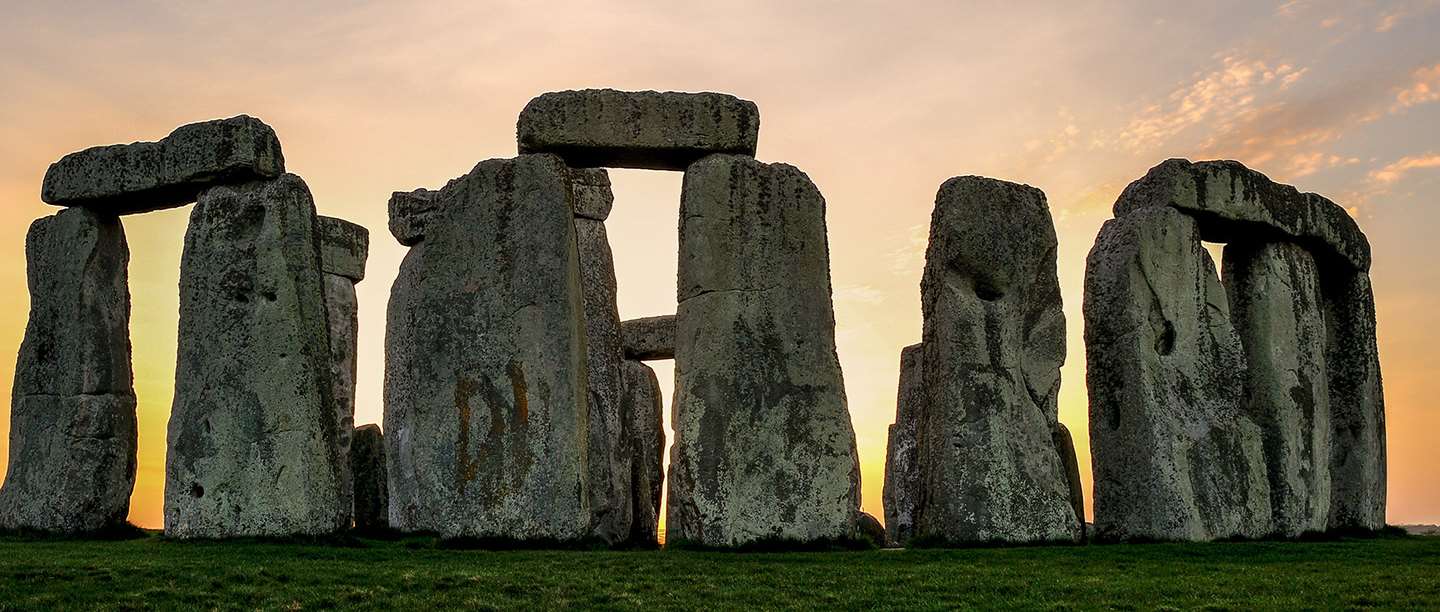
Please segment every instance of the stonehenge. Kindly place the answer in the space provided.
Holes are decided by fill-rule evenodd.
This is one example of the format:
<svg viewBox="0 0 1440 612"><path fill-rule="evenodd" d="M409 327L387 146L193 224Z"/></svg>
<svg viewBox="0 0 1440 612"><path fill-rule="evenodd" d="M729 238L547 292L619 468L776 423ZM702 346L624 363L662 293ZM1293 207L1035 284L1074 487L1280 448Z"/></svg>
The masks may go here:
<svg viewBox="0 0 1440 612"><path fill-rule="evenodd" d="M919 500L920 487L917 452L918 427L923 419L924 387L921 380L923 363L923 345L918 343L906 347L901 351L895 423L888 427L884 485L883 489L885 524L888 541L898 545L907 543L914 534L915 511Z"/></svg>
<svg viewBox="0 0 1440 612"><path fill-rule="evenodd" d="M623 388L625 395L622 405L627 435L625 453L629 456L630 468L631 515L632 521L628 542L642 547L657 543L664 481L663 454L665 439L663 404L659 382L653 369L638 360L625 359L622 363Z"/></svg>
<svg viewBox="0 0 1440 612"><path fill-rule="evenodd" d="M358 302L354 285L363 280L369 242L368 229L337 218L321 216L317 218L320 243L326 313L330 349L335 421L340 473L340 509L348 515L354 505L350 453L351 434L354 429L355 388L357 370L356 357L358 341Z"/></svg>
<svg viewBox="0 0 1440 612"><path fill-rule="evenodd" d="M645 361L675 359L675 342L676 318L673 314L624 321L621 325L621 334L624 345L624 353L627 358Z"/></svg>
<svg viewBox="0 0 1440 612"><path fill-rule="evenodd" d="M374 424L366 424L353 429L349 451L349 470L353 480L353 514L354 528L361 533L388 530L388 501L384 438L381 428Z"/></svg>

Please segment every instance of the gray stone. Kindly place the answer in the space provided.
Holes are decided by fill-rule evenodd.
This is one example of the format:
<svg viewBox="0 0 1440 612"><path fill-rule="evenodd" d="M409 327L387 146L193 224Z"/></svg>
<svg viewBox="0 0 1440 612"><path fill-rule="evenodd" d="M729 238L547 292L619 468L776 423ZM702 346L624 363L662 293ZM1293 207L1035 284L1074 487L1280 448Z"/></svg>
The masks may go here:
<svg viewBox="0 0 1440 612"><path fill-rule="evenodd" d="M1290 186L1275 183L1262 174L1233 161L1210 161L1193 163L1182 159L1170 159L1151 169L1146 176L1128 185L1114 206L1115 217L1121 217L1142 207L1172 206L1194 216L1199 221L1202 240L1229 243L1238 239L1253 240L1267 234L1277 238L1287 238L1335 256L1341 262L1360 271L1368 271L1371 260L1370 245L1356 223L1342 207L1319 195L1301 192Z"/></svg>
<svg viewBox="0 0 1440 612"><path fill-rule="evenodd" d="M1232 321L1244 347L1248 366L1245 391L1249 416L1261 429L1270 490L1273 535L1293 537L1326 530L1330 505L1330 409L1325 358L1326 331L1322 303L1319 270L1312 256L1299 246L1291 243L1237 242L1225 246L1223 268Z"/></svg>
<svg viewBox="0 0 1440 612"><path fill-rule="evenodd" d="M353 489L348 457L352 443L351 433L354 428L354 412L356 388L358 325L358 303L354 283L349 278L326 273L323 278L331 360L330 374L333 387L334 423L336 428L336 450L338 454L340 491L339 503L348 515L352 504Z"/></svg>
<svg viewBox="0 0 1440 612"><path fill-rule="evenodd" d="M613 208L614 198L608 173L604 168L576 168L570 170L574 201L574 212L576 216L597 221L605 221Z"/></svg>
<svg viewBox="0 0 1440 612"><path fill-rule="evenodd" d="M621 334L623 339L625 356L630 359L643 360L662 360L675 358L676 315L671 315L658 316L627 320L621 324Z"/></svg>
<svg viewBox="0 0 1440 612"><path fill-rule="evenodd" d="M887 539L887 530L873 515L863 512L857 513L857 531L860 537L870 542L878 548L885 548L889 543Z"/></svg>
<svg viewBox="0 0 1440 612"><path fill-rule="evenodd" d="M384 439L381 429L376 424L366 424L354 429L349 457L350 471L353 476L353 513L354 529L363 532L383 531L388 528L388 502Z"/></svg>
<svg viewBox="0 0 1440 612"><path fill-rule="evenodd" d="M762 163L744 156L714 155L689 167L682 187L676 357L676 385L666 541L714 546L737 546L769 540L806 541L853 537L860 498L858 458L835 343L824 198L805 174L791 165Z"/></svg>
<svg viewBox="0 0 1440 612"><path fill-rule="evenodd" d="M520 113L517 128L519 153L556 153L574 167L614 167L665 170L683 170L692 163L714 152L754 156L758 139L759 113L755 103L726 94L641 91L629 92L605 89L546 93L531 100Z"/></svg>
<svg viewBox="0 0 1440 612"><path fill-rule="evenodd" d="M901 352L895 423L889 426L885 476L883 491L885 522L889 543L904 546L914 534L914 516L920 493L919 469L917 451L918 428L924 417L922 375L923 347L918 343L904 348Z"/></svg>
<svg viewBox="0 0 1440 612"><path fill-rule="evenodd" d="M359 225L338 218L319 216L319 223L322 269L325 273L344 277L356 283L364 279L366 260L368 256L369 234L367 229Z"/></svg>
<svg viewBox="0 0 1440 612"><path fill-rule="evenodd" d="M614 263L603 222L577 217L574 221L584 302L586 337L586 383L588 390L588 424L587 461L590 509L592 517L591 535L607 543L618 543L628 538L631 531L632 507L630 454L626 452L622 408L624 389L621 364L622 356Z"/></svg>
<svg viewBox="0 0 1440 612"><path fill-rule="evenodd" d="M1052 435L1057 451L1060 456L1069 489L1069 497L1072 509L1079 523L1080 536L1083 541L1087 535L1087 526L1083 491L1079 467L1079 463L1071 433L1064 424L1057 423Z"/></svg>
<svg viewBox="0 0 1440 612"><path fill-rule="evenodd" d="M947 180L937 194L921 288L924 325L922 384L925 422L920 427L917 453L922 491L915 518L915 537L953 543L1078 541L1080 525L1071 505L1069 484L1051 434L1057 421L1056 397L1064 354L1064 322L1056 270L1056 235L1043 192L1028 186L968 175Z"/></svg>
<svg viewBox="0 0 1440 612"><path fill-rule="evenodd" d="M626 418L628 449L631 471L632 512L633 520L629 541L634 544L648 546L658 543L658 531L664 482L663 455L665 444L661 390L655 372L648 366L638 361L626 360L622 363L626 395L622 408Z"/></svg>
<svg viewBox="0 0 1440 612"><path fill-rule="evenodd" d="M1387 478L1384 401L1377 345L1374 297L1369 274L1362 272L1341 273L1327 270L1322 280L1327 338L1325 359L1328 370L1331 436L1331 505L1328 524L1334 530L1378 530L1385 526Z"/></svg>
<svg viewBox="0 0 1440 612"><path fill-rule="evenodd" d="M393 236L404 246L413 246L421 242L424 238L426 228L437 207L437 197L440 192L422 189L409 192L393 192L388 204L388 225Z"/></svg>
<svg viewBox="0 0 1440 612"><path fill-rule="evenodd" d="M181 266L176 386L168 433L165 497L165 535L186 538L336 533L348 522L348 509L342 506L332 367L316 214L310 192L300 177L287 174L276 179L204 191L191 214Z"/></svg>
<svg viewBox="0 0 1440 612"><path fill-rule="evenodd" d="M204 189L214 185L277 177L284 173L284 161L279 142L273 130L257 118L241 115L227 119L209 121L182 126L160 141L96 147L66 155L48 168L43 182L41 198L47 203L64 206L85 206L100 212L117 215L137 213L179 206L193 202Z"/></svg>
<svg viewBox="0 0 1440 612"><path fill-rule="evenodd" d="M136 402L133 389L128 328L130 307L127 279L128 249L120 220L74 208L33 222L26 240L27 271L31 301L30 314L14 373L7 476L0 490L0 527L69 534L93 532L125 523L136 470Z"/></svg>
<svg viewBox="0 0 1440 612"><path fill-rule="evenodd" d="M1198 222L1171 207L1141 209L1105 223L1087 260L1084 308L1092 456L1094 471L1094 525L1098 539L1203 540L1235 536L1258 537L1268 534L1271 510L1260 428L1244 414L1243 392L1247 360L1230 318L1228 302L1208 253L1202 248Z"/></svg>
<svg viewBox="0 0 1440 612"><path fill-rule="evenodd" d="M558 157L526 154L517 158L485 160L439 193L423 239L406 256L392 290L386 332L385 435L392 527L405 531L429 531L445 537L501 538L519 540L576 540L590 534L586 462L588 431L585 324L579 263L567 169Z"/></svg>

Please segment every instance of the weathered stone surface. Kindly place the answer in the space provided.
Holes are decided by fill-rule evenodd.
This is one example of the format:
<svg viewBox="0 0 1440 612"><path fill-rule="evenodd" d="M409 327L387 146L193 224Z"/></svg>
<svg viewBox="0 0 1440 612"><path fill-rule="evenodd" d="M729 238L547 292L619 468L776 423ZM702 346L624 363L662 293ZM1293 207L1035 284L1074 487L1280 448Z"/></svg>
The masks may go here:
<svg viewBox="0 0 1440 612"><path fill-rule="evenodd" d="M627 358L639 360L662 360L675 358L676 322L675 314L627 320L621 324L621 333L624 344L624 353Z"/></svg>
<svg viewBox="0 0 1440 612"><path fill-rule="evenodd" d="M358 334L358 303L353 280L332 274L324 274L323 278L331 360L330 378L333 388L334 424L336 428L336 450L338 454L340 491L339 502L342 509L348 515L352 506L353 487L348 457L352 443L351 433L354 428L354 414L357 365L356 361Z"/></svg>
<svg viewBox="0 0 1440 612"><path fill-rule="evenodd" d="M320 236L322 269L325 273L341 276L357 283L364 279L366 260L368 256L369 234L367 228L338 218L320 216L318 225Z"/></svg>
<svg viewBox="0 0 1440 612"><path fill-rule="evenodd" d="M882 548L888 546L887 533L886 528L872 515L868 513L860 512L857 516L857 529L859 536L871 542L877 547Z"/></svg>
<svg viewBox="0 0 1440 612"><path fill-rule="evenodd" d="M901 352L895 423L889 426L886 465L883 492L885 524L889 542L903 546L914 534L914 516L920 493L920 481L917 451L918 428L924 417L922 375L923 347L918 343L904 348Z"/></svg>
<svg viewBox="0 0 1440 612"><path fill-rule="evenodd" d="M193 202L204 189L214 185L277 177L284 173L284 162L278 138L269 126L252 117L242 115L226 119L209 121L182 126L160 141L96 147L66 155L48 168L42 187L42 200L53 205L88 207L100 212L117 215L143 212L179 206Z"/></svg>
<svg viewBox="0 0 1440 612"><path fill-rule="evenodd" d="M60 533L92 532L125 523L136 470L136 419L128 328L130 306L127 282L128 248L120 221L77 208L34 221L27 236L26 253L31 306L29 318L17 362L12 395L8 470L0 495L0 529L21 529Z"/></svg>
<svg viewBox="0 0 1440 612"><path fill-rule="evenodd" d="M353 514L354 528L359 531L372 531L388 529L388 507L387 480L383 433L376 424L366 424L354 429L349 457L350 471L353 476Z"/></svg>
<svg viewBox="0 0 1440 612"><path fill-rule="evenodd" d="M613 208L614 198L608 171L602 168L575 168L570 170L574 202L574 212L576 216L597 221L605 221Z"/></svg>
<svg viewBox="0 0 1440 612"><path fill-rule="evenodd" d="M603 222L577 217L574 221L584 305L588 402L587 476L592 523L591 534L606 543L617 543L628 538L631 531L632 507L630 454L626 452L622 408L624 389L621 364L622 355L614 262Z"/></svg>
<svg viewBox="0 0 1440 612"><path fill-rule="evenodd" d="M1321 297L1320 272L1313 258L1301 247L1292 243L1238 242L1225 246L1223 268L1232 321L1244 347L1249 370L1244 389L1249 417L1261 428L1271 501L1273 535L1293 537L1326 529L1330 506L1330 409L1325 358L1326 331Z"/></svg>
<svg viewBox="0 0 1440 612"><path fill-rule="evenodd" d="M638 361L625 360L622 364L626 397L621 409L625 417L631 473L632 513L633 519L629 542L640 545L651 545L657 543L664 477L662 454L665 444L661 390L655 372L648 366Z"/></svg>
<svg viewBox="0 0 1440 612"><path fill-rule="evenodd" d="M1356 223L1342 207L1319 195L1300 192L1292 187L1273 182L1269 178L1234 161L1209 161L1192 163L1182 159L1170 159L1151 169L1146 176L1129 185L1114 206L1115 217L1121 217L1142 207L1172 206L1194 216L1199 221L1202 240L1229 243L1238 239L1255 239L1268 234L1278 238L1288 238L1330 254L1357 270L1368 271L1371 260L1370 245Z"/></svg>
<svg viewBox="0 0 1440 612"><path fill-rule="evenodd" d="M422 189L409 192L393 192L388 204L388 225L393 236L404 246L414 246L423 240L427 226L437 207L437 198L440 192Z"/></svg>
<svg viewBox="0 0 1440 612"><path fill-rule="evenodd" d="M1058 423L1052 433L1058 454L1059 453L1069 489L1069 497L1072 509L1079 523L1080 536L1083 541L1087 536L1087 528L1084 497L1079 468L1079 463L1071 433L1064 424Z"/></svg>
<svg viewBox="0 0 1440 612"><path fill-rule="evenodd" d="M1330 529L1381 529L1385 524L1387 476L1384 401L1376 337L1376 322L1373 292L1369 275L1363 271L1344 274L1328 269L1322 281L1327 339L1325 357L1329 373L1330 424L1332 428L1330 472L1331 484Z"/></svg>
<svg viewBox="0 0 1440 612"><path fill-rule="evenodd" d="M1057 418L1056 396L1064 354L1064 323L1056 271L1056 236L1044 194L1033 187L968 175L947 180L937 194L921 287L924 323L922 384L925 423L920 427L917 456L923 492L915 515L915 536L947 542L1009 542L1076 541L1079 537L1079 524L1071 505L1069 485L1051 433Z"/></svg>
<svg viewBox="0 0 1440 612"><path fill-rule="evenodd" d="M667 541L717 546L738 546L763 540L812 540L853 537L860 498L858 460L840 366L836 356L824 199L805 174L791 165L762 163L744 156L714 155L697 162L687 170L682 188L676 356L675 440L670 461Z"/></svg>
<svg viewBox="0 0 1440 612"><path fill-rule="evenodd" d="M205 191L192 212L182 259L176 388L169 426L165 497L165 533L173 538L331 534L347 524L348 509L342 507L332 368L316 215L310 192L299 177L287 174L276 179Z"/></svg>
<svg viewBox="0 0 1440 612"><path fill-rule="evenodd" d="M439 192L423 241L409 250L393 288L388 312L385 415L391 527L407 531L431 531L446 537L504 538L522 540L574 540L590 534L586 463L588 404L584 309L568 176L562 160L550 155L525 155L517 158L486 160Z"/></svg>
<svg viewBox="0 0 1440 612"><path fill-rule="evenodd" d="M1203 540L1233 536L1259 537L1269 533L1270 502L1260 428L1244 414L1243 392L1247 360L1230 318L1228 302L1208 253L1201 246L1198 222L1171 207L1139 210L1105 224L1087 260L1084 308L1094 485L1095 530L1099 539Z"/></svg>
<svg viewBox="0 0 1440 612"><path fill-rule="evenodd" d="M683 170L693 162L713 153L754 155L758 139L759 113L755 103L726 94L641 91L630 92L607 89L548 92L531 100L520 114L517 126L519 153L553 153L561 155L573 167L601 166L665 170Z"/></svg>

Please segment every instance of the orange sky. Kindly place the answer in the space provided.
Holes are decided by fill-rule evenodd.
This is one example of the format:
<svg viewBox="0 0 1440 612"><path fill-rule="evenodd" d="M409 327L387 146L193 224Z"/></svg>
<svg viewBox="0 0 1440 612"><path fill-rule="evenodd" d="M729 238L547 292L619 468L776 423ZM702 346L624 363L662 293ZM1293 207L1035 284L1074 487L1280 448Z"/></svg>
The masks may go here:
<svg viewBox="0 0 1440 612"><path fill-rule="evenodd" d="M243 13L216 2L105 2L7 7L0 33L0 296L0 392L7 392L28 309L22 241L30 220L55 212L37 198L45 167L65 153L92 145L157 139L182 123L247 113L271 123L281 137L289 170L306 178L321 212L371 227L372 249L367 279L359 286L361 319L357 424L381 420L384 307L403 250L385 231L389 192L442 185L484 158L514 156L514 118L528 99L544 91L586 87L727 91L761 106L760 159L793 163L810 174L827 198L839 348L863 466L865 509L879 516L886 425L893 421L899 348L920 338L919 285L929 214L937 186L950 175L979 174L1036 185L1048 193L1060 240L1059 268L1071 338L1060 412L1088 457L1080 304L1084 257L1122 186L1166 157L1232 158L1350 207L1371 239L1389 427L1391 523L1440 522L1440 488L1434 485L1440 415L1426 400L1440 395L1435 312L1440 312L1440 282L1431 245L1440 222L1440 51L1437 1L1217 3L1173 9L1146 2L1091 2L1039 8L1024 2L920 3L731 1L723 3L426 2L423 7L365 3L250 2ZM140 465L131 519L142 526L160 527L165 431L173 386L178 265L188 208L125 218L131 248L132 332L140 424ZM613 171L617 203L607 227L616 255L622 317L673 313L679 173ZM671 370L658 369L668 402Z"/></svg>

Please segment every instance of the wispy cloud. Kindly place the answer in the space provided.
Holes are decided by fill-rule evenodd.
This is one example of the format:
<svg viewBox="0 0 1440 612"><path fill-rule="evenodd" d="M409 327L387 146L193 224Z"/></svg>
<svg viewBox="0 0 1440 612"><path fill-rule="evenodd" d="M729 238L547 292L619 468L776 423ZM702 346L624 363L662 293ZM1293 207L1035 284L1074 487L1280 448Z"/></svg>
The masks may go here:
<svg viewBox="0 0 1440 612"><path fill-rule="evenodd" d="M1440 62L1435 65L1418 69L1413 72L1411 82L1397 91L1395 97L1395 101L1390 110L1394 113L1400 112L1411 107L1440 100Z"/></svg>
<svg viewBox="0 0 1440 612"><path fill-rule="evenodd" d="M1421 169L1440 168L1440 153L1433 152L1420 155L1404 157L1383 167L1370 172L1369 176L1372 180L1382 184L1393 184L1412 171Z"/></svg>
<svg viewBox="0 0 1440 612"><path fill-rule="evenodd" d="M1404 2L1390 8L1378 16L1374 30L1378 32L1389 32L1406 20L1423 14L1440 5L1440 0L1419 0L1411 2Z"/></svg>

